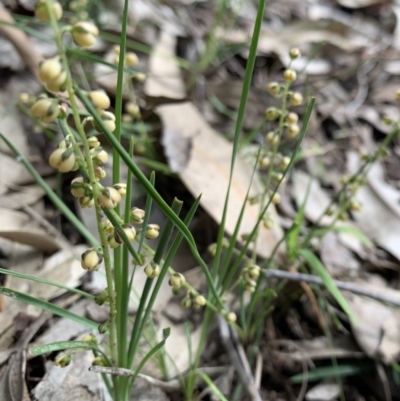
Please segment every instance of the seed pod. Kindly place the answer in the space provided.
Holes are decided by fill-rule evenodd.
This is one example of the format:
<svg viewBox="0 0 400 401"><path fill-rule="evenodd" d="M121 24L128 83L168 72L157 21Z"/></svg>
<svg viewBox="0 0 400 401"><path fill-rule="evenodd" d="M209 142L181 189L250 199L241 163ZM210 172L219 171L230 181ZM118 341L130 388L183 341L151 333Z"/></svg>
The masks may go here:
<svg viewBox="0 0 400 401"><path fill-rule="evenodd" d="M90 22L86 21L81 21L74 24L71 30L71 34L74 42L79 46L85 48L93 46L99 33L97 26Z"/></svg>

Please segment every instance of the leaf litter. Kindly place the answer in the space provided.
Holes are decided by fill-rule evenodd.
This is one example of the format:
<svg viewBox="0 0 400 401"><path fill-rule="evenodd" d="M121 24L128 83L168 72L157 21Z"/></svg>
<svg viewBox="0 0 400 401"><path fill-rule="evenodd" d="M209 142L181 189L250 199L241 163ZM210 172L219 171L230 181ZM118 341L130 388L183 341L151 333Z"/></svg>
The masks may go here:
<svg viewBox="0 0 400 401"><path fill-rule="evenodd" d="M334 170L332 176L352 173L359 164L358 152L365 148L365 137L360 133L365 125L373 134L372 142L380 142L390 130L380 121L383 114L398 118L398 105L394 105L394 91L400 84L398 77L398 7L388 2L376 0L341 0L309 4L301 10L292 2L272 1L266 11L255 75L267 81L290 62L286 52L295 45L300 47L304 55L294 66L298 71L305 69L309 75L307 90L317 96L317 112L307 140L330 151L310 153L305 161L297 166L285 190L293 200L297 211L307 195L306 187L312 178L305 210L307 224L316 223L320 214L330 202L336 177L330 183L322 163ZM205 90L200 85L192 92L186 93L183 74L174 60L178 50L189 58L205 45L206 37L201 36L212 24L190 28L181 16L193 13L194 2L183 1L176 4L165 4L133 2L135 11L132 35L139 37L146 24L152 32L158 27L161 31L145 68L148 77L143 89L146 98L143 104L160 117L162 128L161 142L166 160L194 198L203 192L202 207L218 223L226 190L232 145L224 136L233 122L224 118L207 103L214 94L233 114L237 106L237 90L241 84L240 65L248 54L248 43L255 14L253 5L227 5L237 21L232 28L217 27L215 38L222 47L238 45L239 51L217 61L204 72ZM265 341L260 350L264 355L263 382L269 382L262 390L265 399L289 399L299 389L288 384L289 376L299 373L299 360L316 360L310 367L328 366L331 357L357 359L366 356L389 366L399 361L400 316L397 309L369 298L343 291L345 298L357 319L357 324L350 322L346 327L346 317L338 313L345 325L339 327L327 318L327 324L333 335L333 341L329 342L312 317L293 304L287 314L278 301L288 302L278 297L275 307L280 315L272 315L272 327L266 328ZM311 245L333 277L390 294L395 299L400 298L398 277L381 266L399 264L400 195L398 179L383 162L372 168L367 178L367 185L358 191L357 198L364 207L339 226L352 229L333 231ZM0 144L0 174L1 212L0 249L9 269L24 273L30 273L75 287L82 283L82 274L72 246L68 249L41 226L32 222L23 209L27 204L43 212L43 193L34 186L18 161ZM99 375L73 370L62 375L49 361L47 375L35 390L37 398L47 400L56 382L65 392L76 386L75 396L90 400L94 393L101 399L105 399L101 384L93 382L92 393L88 394L84 381L94 381ZM164 312L163 306L174 302L166 287L155 315L158 330L171 325L174 334L166 349L178 362L178 372L187 370L189 358L179 345L187 342L183 323ZM240 158L237 163L227 224L227 235L231 234L251 177L252 166ZM28 133L18 114L7 111L0 115L2 128L24 154L40 159L39 151L27 142ZM38 61L49 49L29 47L30 39L2 29L28 67L35 73ZM10 328L23 313L37 319L40 312L8 298L0 315L0 327ZM265 91L254 81L244 129L251 129L267 104ZM286 340L297 348L283 357L295 360L283 374L278 361L268 359L267 353L277 346L271 339ZM14 278L7 278L7 285L50 299L61 296L64 290L47 291L48 287ZM330 399L337 396L337 384L327 381L306 391L305 399ZM277 212L275 230L263 232L260 256L267 257L282 233ZM16 330L0 331L0 361L5 362L10 356ZM111 93L115 90L114 76L105 69L96 71L97 82ZM3 58L11 78L21 80L18 70L22 67L13 54L11 59ZM362 389L346 381L348 399L372 399ZM60 320L41 337L57 338L67 323ZM256 213L248 205L242 234L253 227ZM6 109L11 89L8 84L0 89L0 108ZM397 141L390 157L392 166L398 166L399 157ZM91 364L86 354L77 354L83 358L74 369ZM368 246L353 230L360 230L375 246ZM80 336L80 329L72 325L68 337ZM12 51L11 46L0 43L0 53ZM198 340L198 325L192 332L193 347ZM327 215L318 223L325 228L331 221ZM337 306L328 298L332 313ZM288 283L290 297L296 288ZM150 369L149 375L156 377L160 373ZM259 183L255 181L253 191L259 192ZM178 269L185 271L185 258ZM294 216L285 216L286 226ZM80 314L89 312L80 304ZM373 67L365 69L360 66L369 63ZM158 394L155 399L160 400L165 396ZM18 93L13 93L13 99L17 101ZM213 18L213 12L208 11L207 16Z"/></svg>

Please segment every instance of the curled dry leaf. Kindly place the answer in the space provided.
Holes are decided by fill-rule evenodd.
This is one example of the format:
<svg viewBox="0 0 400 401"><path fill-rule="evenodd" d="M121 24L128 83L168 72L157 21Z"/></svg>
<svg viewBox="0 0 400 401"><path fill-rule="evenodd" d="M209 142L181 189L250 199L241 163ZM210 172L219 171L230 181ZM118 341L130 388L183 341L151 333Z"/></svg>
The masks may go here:
<svg viewBox="0 0 400 401"><path fill-rule="evenodd" d="M183 141L190 142L190 154L185 157L186 163L178 173L183 182L193 196L197 197L202 193L201 205L215 221L219 222L222 215L225 197L228 186L229 174L232 150L232 144L207 124L203 117L192 103L187 102L174 105L158 106L157 111L163 123L163 142L170 160L176 157L182 159L181 149L175 147L176 137L179 133ZM226 222L226 232L231 235L234 231L237 220L249 186L252 174L252 167L238 156L236 160ZM273 229L268 230L261 225L258 238L257 249L260 256L267 258L277 242L281 238L282 233L275 210L271 207L270 212L275 223ZM258 219L259 205L251 205L247 203L239 235L251 233ZM261 194L262 190L261 184L254 179L249 196ZM169 137L173 132L174 139L170 144Z"/></svg>

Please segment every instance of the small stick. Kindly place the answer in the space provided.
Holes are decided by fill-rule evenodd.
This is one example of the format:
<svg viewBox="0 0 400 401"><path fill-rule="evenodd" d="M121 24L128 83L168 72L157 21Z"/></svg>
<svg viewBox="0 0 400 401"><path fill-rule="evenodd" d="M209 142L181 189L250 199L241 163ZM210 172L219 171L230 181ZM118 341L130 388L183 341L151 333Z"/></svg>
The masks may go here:
<svg viewBox="0 0 400 401"><path fill-rule="evenodd" d="M339 289L349 291L356 294L361 295L397 306L400 306L400 292L397 298L395 295L386 294L382 293L381 290L374 290L370 289L351 283L341 281L337 280L332 280ZM263 274L267 278L276 278L299 282L305 282L320 285L324 285L322 279L317 276L308 274L299 273L295 273L279 270L269 269Z"/></svg>

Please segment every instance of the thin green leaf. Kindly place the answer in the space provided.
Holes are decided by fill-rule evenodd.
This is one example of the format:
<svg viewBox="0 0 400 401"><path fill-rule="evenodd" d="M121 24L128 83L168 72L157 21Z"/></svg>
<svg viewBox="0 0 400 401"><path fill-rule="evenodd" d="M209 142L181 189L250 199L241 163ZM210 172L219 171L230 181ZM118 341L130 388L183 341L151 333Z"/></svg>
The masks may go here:
<svg viewBox="0 0 400 401"><path fill-rule="evenodd" d="M291 377L290 379L292 383L301 383L305 380L308 380L308 382L312 382L330 378L349 376L353 376L364 372L373 370L375 368L375 364L369 359L365 359L361 361L355 361L351 363L341 364L336 367L330 366L325 367L321 367L306 373L302 373Z"/></svg>
<svg viewBox="0 0 400 401"><path fill-rule="evenodd" d="M206 373L199 371L198 373L199 375L205 382L212 391L217 397L219 400L224 401L228 401L227 399L221 392L211 379Z"/></svg>
<svg viewBox="0 0 400 401"><path fill-rule="evenodd" d="M338 288L330 275L317 256L316 256L310 251L306 249L300 249L299 253L307 262L314 272L321 278L325 285L328 290L341 307L349 317L353 323L356 323L356 318L347 302Z"/></svg>
<svg viewBox="0 0 400 401"><path fill-rule="evenodd" d="M373 247L373 242L363 233L356 227L337 225L336 225L331 228L334 231L351 235L358 239L364 245L368 247Z"/></svg>
<svg viewBox="0 0 400 401"><path fill-rule="evenodd" d="M31 296L5 287L0 287L0 294L4 295L11 298L39 308L47 311L55 315L74 321L92 329L98 329L98 323L92 321L86 318L82 317L62 308L48 302Z"/></svg>
<svg viewBox="0 0 400 401"><path fill-rule="evenodd" d="M57 351L65 350L70 349L88 349L99 351L97 345L88 342L82 341L61 341L33 347L29 349L29 355L36 356Z"/></svg>

